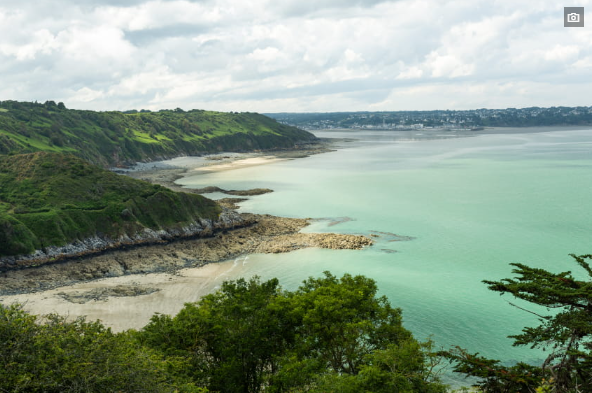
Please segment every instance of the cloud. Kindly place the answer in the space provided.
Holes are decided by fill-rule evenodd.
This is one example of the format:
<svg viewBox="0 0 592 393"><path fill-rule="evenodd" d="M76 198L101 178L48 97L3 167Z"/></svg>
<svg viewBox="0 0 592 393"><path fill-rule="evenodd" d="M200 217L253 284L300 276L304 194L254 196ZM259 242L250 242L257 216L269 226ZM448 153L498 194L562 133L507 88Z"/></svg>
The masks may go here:
<svg viewBox="0 0 592 393"><path fill-rule="evenodd" d="M300 17L314 15L324 14L328 11L333 12L340 9L363 8L369 8L381 3L393 3L393 0L293 0L277 1L269 0L267 4L269 8L283 17Z"/></svg>
<svg viewBox="0 0 592 393"><path fill-rule="evenodd" d="M322 0L252 1L220 0L144 0L126 1L104 0L42 0L27 3L5 0L0 7L0 71L3 77L0 99L47 100L64 101L68 106L103 110L140 108L155 109L175 107L259 111L263 112L300 110L315 111L371 110L537 106L555 101L589 105L587 90L592 80L592 30L562 27L563 6L549 0L477 2L465 0L438 1L434 0Z"/></svg>

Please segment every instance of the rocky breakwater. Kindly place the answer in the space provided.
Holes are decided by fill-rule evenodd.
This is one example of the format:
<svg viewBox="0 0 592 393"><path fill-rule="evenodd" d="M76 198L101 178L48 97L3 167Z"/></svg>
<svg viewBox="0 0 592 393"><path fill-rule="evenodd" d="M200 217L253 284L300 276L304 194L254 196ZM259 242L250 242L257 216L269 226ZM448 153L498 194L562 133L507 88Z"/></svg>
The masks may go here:
<svg viewBox="0 0 592 393"><path fill-rule="evenodd" d="M300 233L300 230L309 224L311 220L244 213L235 213L220 230L211 232L213 236L205 237L182 238L166 243L156 243L143 247L112 249L102 253L73 258L60 263L45 264L37 267L10 270L0 273L0 295L5 295L41 291L85 281L125 275L164 272L175 274L180 269L188 267L197 267L251 253L283 253L307 247L318 247L334 249L360 249L373 244L371 239L366 236L329 233ZM212 223L212 231L217 226Z"/></svg>
<svg viewBox="0 0 592 393"><path fill-rule="evenodd" d="M217 220L200 219L181 227L174 227L155 230L149 228L133 233L125 233L117 238L98 235L72 242L62 246L48 246L27 255L11 256L0 257L0 272L15 269L38 266L86 256L99 254L109 250L131 248L142 245L164 244L178 239L213 236L217 231L232 229L253 224L254 220L249 217L242 216L232 209L224 209Z"/></svg>

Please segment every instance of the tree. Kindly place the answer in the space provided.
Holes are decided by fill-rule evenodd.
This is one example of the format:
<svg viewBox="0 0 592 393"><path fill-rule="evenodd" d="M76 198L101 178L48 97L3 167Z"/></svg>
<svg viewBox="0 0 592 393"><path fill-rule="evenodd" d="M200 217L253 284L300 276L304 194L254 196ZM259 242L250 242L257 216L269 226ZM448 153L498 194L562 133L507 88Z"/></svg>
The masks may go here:
<svg viewBox="0 0 592 393"><path fill-rule="evenodd" d="M377 297L377 287L374 281L365 277L346 275L339 279L327 272L323 278L309 278L294 292L282 290L276 278L262 283L258 278L225 282L219 292L204 297L198 303L190 303L175 317L156 315L139 334L140 341L171 356L185 355L193 367L190 373L196 383L206 385L210 390L224 392L268 392L325 391L330 382L362 387L370 392L377 386L376 378L383 379L400 391L437 392L443 391L431 370L428 351L424 344L419 344L401 324L401 309L392 308L385 297Z"/></svg>
<svg viewBox="0 0 592 393"><path fill-rule="evenodd" d="M518 298L554 311L551 315L543 315L539 312L529 311L539 317L540 325L535 327L525 327L522 334L510 336L514 341L515 346L527 346L546 349L550 353L539 367L523 364L508 368L499 365L498 361L468 354L465 350L457 349L443 353L456 363L455 371L483 378L479 385L485 392L530 392L544 384L552 386L555 392L592 392L592 281L592 269L587 261L592 259L592 255L578 255L570 254L584 271L586 280L576 278L570 271L555 273L517 263L512 264L516 278L497 281L484 281L492 291L503 293L509 293Z"/></svg>
<svg viewBox="0 0 592 393"><path fill-rule="evenodd" d="M391 307L386 297L376 297L378 289L374 280L361 276L353 277L346 273L340 280L326 271L324 278L309 278L293 296L293 308L302 314L298 316L302 321L297 331L302 340L301 346L304 352L314 354L324 367L339 373L357 374L365 356L378 349L384 349L390 344L397 344L411 337L411 333L402 326L401 310Z"/></svg>
<svg viewBox="0 0 592 393"><path fill-rule="evenodd" d="M300 321L296 328L297 344L285 359L279 371L272 379L275 386L270 391L290 391L308 387L303 391L318 392L336 391L343 392L445 392L431 366L429 344L417 342L402 325L401 309L391 307L386 297L377 297L378 288L375 281L366 277L346 274L340 279L325 271L325 277L307 279L300 288L290 296L291 306Z"/></svg>
<svg viewBox="0 0 592 393"><path fill-rule="evenodd" d="M181 392L204 392L186 379L179 378L177 373L169 371L184 367L184 359L170 357L165 359L155 351L141 346L127 333L115 334L98 322L88 322L81 318L71 321L56 315L47 315L44 321L28 314L18 305L5 306L0 304L0 377L0 391L21 392L87 392L102 391L169 392L177 389Z"/></svg>
<svg viewBox="0 0 592 393"><path fill-rule="evenodd" d="M446 386L438 382L436 367L440 364L440 359L432 351L432 342L420 343L410 337L396 344L390 344L384 349L377 350L366 356L364 364L360 366L360 372L354 375L349 374L327 373L320 375L309 392L319 393L324 392L356 393L360 392L387 393L395 392L402 393L443 393L447 391Z"/></svg>
<svg viewBox="0 0 592 393"><path fill-rule="evenodd" d="M253 278L248 281L241 279L234 281L224 282L220 291L206 296L197 303L189 303L173 318L165 316L155 316L143 330L141 335L143 342L159 348L169 354L179 354L184 352L190 359L194 368L192 375L198 382L207 384L213 391L232 392L259 392L264 383L265 375L275 370L277 357L293 338L293 333L286 318L284 309L273 305L275 299L281 295L278 280L274 279L261 283L258 278Z"/></svg>

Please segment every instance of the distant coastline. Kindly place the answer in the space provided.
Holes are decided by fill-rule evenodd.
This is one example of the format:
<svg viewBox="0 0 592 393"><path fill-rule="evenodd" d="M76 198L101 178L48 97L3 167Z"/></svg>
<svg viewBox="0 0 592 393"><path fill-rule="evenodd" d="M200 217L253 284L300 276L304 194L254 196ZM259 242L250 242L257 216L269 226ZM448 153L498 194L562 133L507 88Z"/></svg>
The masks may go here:
<svg viewBox="0 0 592 393"><path fill-rule="evenodd" d="M468 130L483 127L514 127L575 126L592 125L592 107L552 107L548 108L534 107L523 108L456 110L402 111L358 112L318 113L266 113L265 115L285 124L309 130L318 130L342 128L375 129L383 129L396 130L429 128L440 129L463 129Z"/></svg>

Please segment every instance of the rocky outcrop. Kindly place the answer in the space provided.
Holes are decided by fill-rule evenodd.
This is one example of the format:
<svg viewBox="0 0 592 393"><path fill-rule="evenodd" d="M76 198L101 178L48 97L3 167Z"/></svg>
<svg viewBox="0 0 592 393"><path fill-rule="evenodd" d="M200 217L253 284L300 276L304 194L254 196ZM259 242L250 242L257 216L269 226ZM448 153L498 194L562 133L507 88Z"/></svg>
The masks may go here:
<svg viewBox="0 0 592 393"><path fill-rule="evenodd" d="M164 243L183 238L205 237L212 236L215 232L250 225L255 221L251 218L243 217L235 211L226 208L216 220L200 219L182 227L176 228L172 227L157 230L146 228L141 231L130 234L124 234L117 238L95 236L75 241L63 246L50 246L27 255L0 257L0 271L4 271L17 268L36 266L99 253L109 250L130 248L135 246Z"/></svg>
<svg viewBox="0 0 592 393"><path fill-rule="evenodd" d="M227 190L220 188L216 186L210 186L202 188L192 189L192 192L199 194L202 194L218 192L238 196L253 196L260 195L268 193L273 192L273 190L266 188L258 188L246 190Z"/></svg>
<svg viewBox="0 0 592 393"><path fill-rule="evenodd" d="M296 233L298 234L280 236L264 241L256 248L255 252L264 253L280 253L289 252L297 249L309 247L316 247L330 249L343 249L358 250L373 244L372 240L364 236L358 235L353 235L329 233Z"/></svg>
<svg viewBox="0 0 592 393"><path fill-rule="evenodd" d="M143 247L114 249L67 260L62 263L49 263L33 268L13 269L0 273L0 296L12 294L42 291L76 283L108 277L159 272L174 273L179 269L190 267L198 267L210 263L223 261L242 255L254 253L283 253L307 247L319 247L335 249L359 249L372 244L372 240L368 237L355 235L327 233L300 233L300 230L309 224L310 220L243 213L239 216L243 226L230 230L223 229L216 231L209 237L182 238L177 241L156 243ZM237 223L233 217L226 225Z"/></svg>
<svg viewBox="0 0 592 393"><path fill-rule="evenodd" d="M260 195L268 193L273 192L273 190L266 188L254 188L256 189L244 190L232 190L222 191L225 193L230 195L239 196L253 196Z"/></svg>
<svg viewBox="0 0 592 393"><path fill-rule="evenodd" d="M238 210L240 206L237 204L248 200L248 198L221 198L223 199L218 199L216 202L221 206L225 208L236 210Z"/></svg>

